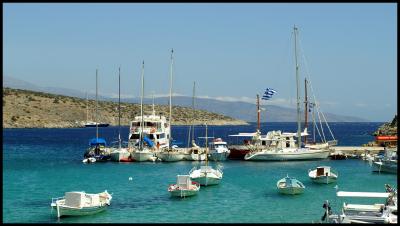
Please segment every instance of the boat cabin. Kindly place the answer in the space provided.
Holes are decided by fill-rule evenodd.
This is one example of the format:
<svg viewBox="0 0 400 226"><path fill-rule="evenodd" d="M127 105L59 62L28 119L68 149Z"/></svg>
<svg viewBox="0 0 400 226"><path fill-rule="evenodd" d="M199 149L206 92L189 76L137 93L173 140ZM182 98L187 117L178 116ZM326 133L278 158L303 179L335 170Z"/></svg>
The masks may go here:
<svg viewBox="0 0 400 226"><path fill-rule="evenodd" d="M316 177L317 175L317 177L320 176L329 176L331 172L330 171L331 167L327 166L319 166L321 167L317 167Z"/></svg>

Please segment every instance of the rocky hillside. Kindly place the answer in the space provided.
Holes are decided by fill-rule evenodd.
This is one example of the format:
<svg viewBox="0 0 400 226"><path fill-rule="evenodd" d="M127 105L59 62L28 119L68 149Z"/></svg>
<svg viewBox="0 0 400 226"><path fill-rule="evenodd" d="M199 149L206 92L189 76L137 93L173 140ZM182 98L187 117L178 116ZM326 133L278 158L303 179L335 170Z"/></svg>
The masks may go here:
<svg viewBox="0 0 400 226"><path fill-rule="evenodd" d="M87 104L86 99L25 90L7 88L3 88L3 128L57 128L80 127L86 122L87 114ZM194 117L191 108L172 106L173 118L172 125L185 125L193 123L198 124L221 125L242 125L247 124L247 122L219 114L207 112L203 110L195 110ZM118 125L118 103L106 101L98 101L98 109L99 121L109 123L112 125ZM130 120L140 114L140 104L121 103L121 125L127 126ZM161 114L168 117L169 113L169 105L155 105L155 110L157 115ZM88 100L89 112L89 120L95 121L95 100ZM150 114L152 111L152 105L144 105L144 112Z"/></svg>
<svg viewBox="0 0 400 226"><path fill-rule="evenodd" d="M385 123L381 126L378 129L374 134L375 136L378 135L397 135L397 115L395 115L394 119L390 122Z"/></svg>

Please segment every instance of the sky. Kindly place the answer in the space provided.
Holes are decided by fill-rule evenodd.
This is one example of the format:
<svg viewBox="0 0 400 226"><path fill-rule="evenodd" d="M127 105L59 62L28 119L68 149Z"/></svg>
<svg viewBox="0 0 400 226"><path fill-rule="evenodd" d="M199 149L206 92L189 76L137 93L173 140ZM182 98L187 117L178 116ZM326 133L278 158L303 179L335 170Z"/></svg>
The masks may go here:
<svg viewBox="0 0 400 226"><path fill-rule="evenodd" d="M263 100L261 104L296 107L296 80L293 26L298 27L298 51L300 95L304 99L304 77L311 81L313 93L323 112L359 117L380 122L391 121L397 111L397 3L217 3L21 3L3 3L3 76L8 76L45 87L69 88L91 93L96 91L95 74L98 68L98 95L118 96L118 67L121 67L121 96L140 96L142 65L144 60L145 96L161 96L169 94L170 65L171 49L174 48L173 81L173 94L192 96L193 82L196 82L196 96L214 98L221 100L255 102L256 93L262 95L266 88L272 88L277 91L270 100Z"/></svg>

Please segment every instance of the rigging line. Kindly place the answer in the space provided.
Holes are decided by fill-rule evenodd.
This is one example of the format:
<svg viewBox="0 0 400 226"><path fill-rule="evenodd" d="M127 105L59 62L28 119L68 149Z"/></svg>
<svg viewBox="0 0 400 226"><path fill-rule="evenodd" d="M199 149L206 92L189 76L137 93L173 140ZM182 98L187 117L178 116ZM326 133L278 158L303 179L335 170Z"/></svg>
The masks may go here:
<svg viewBox="0 0 400 226"><path fill-rule="evenodd" d="M320 125L323 138L323 142L326 142L326 140L323 128L322 121L320 115L321 114L319 110L317 110L317 113ZM319 108L319 106L316 107Z"/></svg>
<svg viewBox="0 0 400 226"><path fill-rule="evenodd" d="M305 56L304 51L302 47L302 43L300 38L299 36L299 41L302 58L304 59L304 61L306 72L306 76L309 80L310 81L310 85L312 93L315 103L317 102L311 81L311 75L308 68L307 59ZM322 114L324 120L333 139L335 140L335 139L331 130L329 126L325 116L323 112L320 109L318 104L317 112Z"/></svg>

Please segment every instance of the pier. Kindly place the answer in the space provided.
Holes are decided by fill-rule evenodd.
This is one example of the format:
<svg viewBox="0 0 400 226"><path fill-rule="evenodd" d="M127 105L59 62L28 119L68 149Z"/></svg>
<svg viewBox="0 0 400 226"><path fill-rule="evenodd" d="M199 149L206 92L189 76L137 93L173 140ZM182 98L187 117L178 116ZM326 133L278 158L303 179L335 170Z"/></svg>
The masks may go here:
<svg viewBox="0 0 400 226"><path fill-rule="evenodd" d="M334 146L330 148L333 151L331 152L339 151L343 152L345 154L354 154L359 155L364 153L375 154L379 153L379 151L383 151L384 149L384 147L371 146L364 146L366 147L360 146Z"/></svg>

